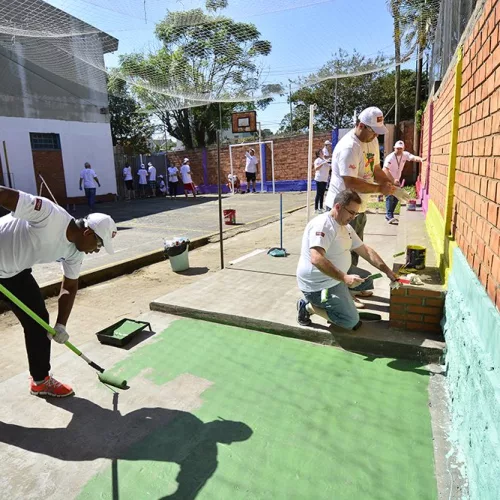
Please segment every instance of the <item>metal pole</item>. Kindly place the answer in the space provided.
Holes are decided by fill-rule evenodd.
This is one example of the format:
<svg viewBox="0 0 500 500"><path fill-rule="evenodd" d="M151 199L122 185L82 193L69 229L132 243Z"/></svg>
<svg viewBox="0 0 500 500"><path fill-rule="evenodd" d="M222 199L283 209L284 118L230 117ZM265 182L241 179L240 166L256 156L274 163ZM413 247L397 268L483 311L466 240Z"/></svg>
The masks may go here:
<svg viewBox="0 0 500 500"><path fill-rule="evenodd" d="M217 171L218 193L218 199L219 221L219 226L220 248L220 255L221 269L224 269L223 239L223 223L222 200L221 174L220 161L220 130L217 130Z"/></svg>
<svg viewBox="0 0 500 500"><path fill-rule="evenodd" d="M311 181L312 173L312 165L313 145L313 141L314 127L313 123L314 117L314 112L316 105L310 105L309 122L309 136L308 159L307 196L306 198L307 210L307 223L310 219L310 201L311 189L312 179Z"/></svg>
<svg viewBox="0 0 500 500"><path fill-rule="evenodd" d="M7 177L9 185L9 188L12 188L12 182L10 169L7 152L6 141L3 141L3 145L5 161L6 165Z"/></svg>
<svg viewBox="0 0 500 500"><path fill-rule="evenodd" d="M283 208L282 193L280 193L280 249L283 249Z"/></svg>
<svg viewBox="0 0 500 500"><path fill-rule="evenodd" d="M261 193L264 192L264 182L263 175L262 154L262 145L261 128L261 124L259 121L258 124L259 146L259 154L260 166L261 186Z"/></svg>
<svg viewBox="0 0 500 500"><path fill-rule="evenodd" d="M293 117L292 102L291 85L291 81L289 84L289 94L290 112L290 129L292 133L293 131Z"/></svg>
<svg viewBox="0 0 500 500"><path fill-rule="evenodd" d="M338 79L335 79L335 87L334 106L334 122L336 128L338 126L337 113L337 87Z"/></svg>

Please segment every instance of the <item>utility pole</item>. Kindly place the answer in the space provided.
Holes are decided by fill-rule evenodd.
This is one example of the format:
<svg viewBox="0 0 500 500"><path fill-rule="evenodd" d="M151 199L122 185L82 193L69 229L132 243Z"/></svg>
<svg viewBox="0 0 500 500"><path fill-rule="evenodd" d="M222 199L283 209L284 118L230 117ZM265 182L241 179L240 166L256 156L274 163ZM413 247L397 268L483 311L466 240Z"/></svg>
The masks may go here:
<svg viewBox="0 0 500 500"><path fill-rule="evenodd" d="M337 86L338 80L336 77L335 82L335 86L334 105L334 123L335 127L338 127L337 110Z"/></svg>
<svg viewBox="0 0 500 500"><path fill-rule="evenodd" d="M292 102L291 83L291 81L289 81L289 94L290 112L290 129L292 133L293 131L293 117Z"/></svg>

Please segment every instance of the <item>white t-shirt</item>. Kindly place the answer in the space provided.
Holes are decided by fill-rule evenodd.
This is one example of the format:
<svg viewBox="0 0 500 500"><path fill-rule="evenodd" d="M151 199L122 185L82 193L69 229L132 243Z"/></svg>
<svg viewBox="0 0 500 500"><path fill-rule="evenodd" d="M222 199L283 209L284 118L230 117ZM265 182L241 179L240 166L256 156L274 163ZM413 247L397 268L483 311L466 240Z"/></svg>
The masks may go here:
<svg viewBox="0 0 500 500"><path fill-rule="evenodd" d="M322 150L324 157L326 158L330 157L330 153L327 146L325 145L323 149Z"/></svg>
<svg viewBox="0 0 500 500"><path fill-rule="evenodd" d="M139 183L140 185L144 185L147 184L147 179L148 171L144 168L140 168L137 174L138 174L139 178Z"/></svg>
<svg viewBox="0 0 500 500"><path fill-rule="evenodd" d="M132 170L130 166L128 167L124 167L123 169L123 173L124 181L134 180L133 179L132 174Z"/></svg>
<svg viewBox="0 0 500 500"><path fill-rule="evenodd" d="M79 251L74 244L68 241L66 237L66 229L73 218L62 208L46 198L33 196L27 193L19 192L19 198L15 212L0 218L0 278L10 278L39 263L61 262L64 276L70 279L77 279L79 275L84 253Z"/></svg>
<svg viewBox="0 0 500 500"><path fill-rule="evenodd" d="M190 166L186 164L185 164L181 166L180 171L182 178L182 180L184 184L188 184L192 183L191 173Z"/></svg>
<svg viewBox="0 0 500 500"><path fill-rule="evenodd" d="M149 177L149 181L156 181L156 168L153 166L149 166L148 171Z"/></svg>
<svg viewBox="0 0 500 500"><path fill-rule="evenodd" d="M85 168L81 171L80 176L80 178L83 179L83 187L86 188L96 188L97 186L94 180L95 177L97 177L95 171L91 168Z"/></svg>
<svg viewBox="0 0 500 500"><path fill-rule="evenodd" d="M373 182L373 172L375 165L380 164L380 155L378 139L374 138L370 143L363 143L355 136L354 129L343 137L337 144L333 152L331 165L332 173L329 187L326 198L325 205L333 208L335 196L346 188L343 176L358 177L363 179L369 182ZM361 213L366 211L368 201L371 195L368 193L359 193L362 200L362 204L359 211Z"/></svg>
<svg viewBox="0 0 500 500"><path fill-rule="evenodd" d="M385 159L384 164L384 168L388 169L395 181L399 181L406 162L407 161L414 161L416 157L408 152L404 150L401 156L397 156L395 152L390 153Z"/></svg>
<svg viewBox="0 0 500 500"><path fill-rule="evenodd" d="M253 156L251 155L247 152L245 152L246 159L245 172L252 173L257 173L257 168L258 160L255 155Z"/></svg>
<svg viewBox="0 0 500 500"><path fill-rule="evenodd" d="M318 167L320 164L321 166L322 167L317 170L315 170L314 179L317 182L327 182L330 168L330 165L326 159L324 159L317 157L314 162L314 167Z"/></svg>
<svg viewBox="0 0 500 500"><path fill-rule="evenodd" d="M167 191L166 185L163 179L160 179L159 186L160 192L164 193L168 192Z"/></svg>
<svg viewBox="0 0 500 500"><path fill-rule="evenodd" d="M330 288L341 283L323 273L311 263L310 248L319 247L325 250L325 257L342 272L347 273L351 265L351 249L356 249L364 244L356 234L350 225L343 226L337 223L329 213L325 213L313 218L307 225L303 235L301 252L297 269L297 280L299 289L305 292L313 292L320 291L326 288Z"/></svg>
<svg viewBox="0 0 500 500"><path fill-rule="evenodd" d="M177 167L173 166L175 167L169 167L168 170L169 182L178 182L178 175L179 171Z"/></svg>

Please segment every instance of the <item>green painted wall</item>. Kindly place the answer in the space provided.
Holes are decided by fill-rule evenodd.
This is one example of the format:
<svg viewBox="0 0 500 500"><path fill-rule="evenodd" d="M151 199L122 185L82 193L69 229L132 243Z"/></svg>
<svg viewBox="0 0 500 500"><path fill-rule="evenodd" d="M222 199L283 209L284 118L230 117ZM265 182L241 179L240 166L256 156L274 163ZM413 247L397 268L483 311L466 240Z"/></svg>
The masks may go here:
<svg viewBox="0 0 500 500"><path fill-rule="evenodd" d="M451 409L453 424L453 439L459 444L464 456L469 480L470 498L481 500L500 500L500 315L470 267L460 249L455 248L445 304L445 324L444 329L447 346L446 362L447 380L451 398Z"/></svg>

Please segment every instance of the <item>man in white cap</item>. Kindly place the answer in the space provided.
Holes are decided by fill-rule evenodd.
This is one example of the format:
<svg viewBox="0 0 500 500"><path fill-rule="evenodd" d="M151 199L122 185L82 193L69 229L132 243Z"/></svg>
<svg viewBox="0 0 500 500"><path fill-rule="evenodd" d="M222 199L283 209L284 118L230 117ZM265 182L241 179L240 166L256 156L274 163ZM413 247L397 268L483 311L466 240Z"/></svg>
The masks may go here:
<svg viewBox="0 0 500 500"><path fill-rule="evenodd" d="M346 189L350 189L358 193L363 201L358 214L350 224L362 241L366 222L366 209L370 194L375 193L391 194L394 190L394 186L382 170L380 163L380 152L377 136L387 134L382 111L376 107L368 107L360 113L355 128L345 135L337 144L333 152L331 165L332 171L330 184L328 190L325 204L328 212L332 209L336 195ZM356 253L352 251L352 265L356 267L359 257Z"/></svg>
<svg viewBox="0 0 500 500"><path fill-rule="evenodd" d="M330 147L332 143L328 140L327 139L324 143L324 146L322 150L324 158L324 159L328 160L329 159L331 155L330 154L329 145Z"/></svg>
<svg viewBox="0 0 500 500"><path fill-rule="evenodd" d="M148 164L148 172L149 184L152 194L153 197L156 197L156 169L153 164L150 161Z"/></svg>
<svg viewBox="0 0 500 500"><path fill-rule="evenodd" d="M55 380L50 374L50 362L51 340L64 344L69 338L66 327L78 288L78 279L84 255L97 252L103 247L109 253L113 253L112 241L118 230L112 218L105 214L93 213L82 219L75 220L65 210L48 199L0 186L0 206L12 212L0 218L0 283L45 321L49 323L49 316L40 289L33 276L31 268L36 264L57 261L62 262L63 278L58 303L58 313L55 325L56 336L49 335L41 326L13 304L11 308L23 326L31 380L31 394L42 396L65 397L73 394L72 388Z"/></svg>
<svg viewBox="0 0 500 500"><path fill-rule="evenodd" d="M184 158L183 163L180 169L180 171L184 187L184 192L186 199L188 196L188 191L192 192L194 198L196 198L196 191L191 175L191 169L189 164L190 162L189 158Z"/></svg>
<svg viewBox="0 0 500 500"><path fill-rule="evenodd" d="M395 186L400 186L401 177L406 161L415 161L420 163L424 160L420 157L412 154L404 150L405 146L404 141L400 140L395 143L393 152L392 152L385 158L383 171ZM392 194L387 196L386 197L386 221L391 224L398 221L394 216L394 212L399 200Z"/></svg>

